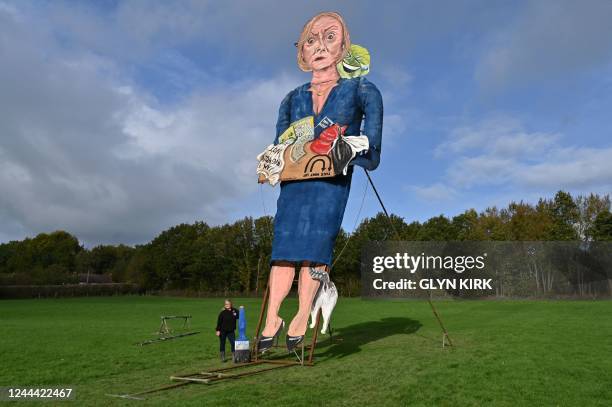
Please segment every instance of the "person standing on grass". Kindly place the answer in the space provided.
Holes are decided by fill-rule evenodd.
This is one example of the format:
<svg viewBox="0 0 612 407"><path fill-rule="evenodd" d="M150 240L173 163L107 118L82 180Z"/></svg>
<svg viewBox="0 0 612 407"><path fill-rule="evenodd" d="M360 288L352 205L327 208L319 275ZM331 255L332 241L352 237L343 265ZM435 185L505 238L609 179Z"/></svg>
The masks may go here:
<svg viewBox="0 0 612 407"><path fill-rule="evenodd" d="M220 358L222 362L226 362L225 351L225 346L226 338L229 339L232 356L232 360L234 360L235 344L235 338L236 322L239 317L239 312L233 305L230 299L225 299L224 306L217 319L216 334L220 340Z"/></svg>

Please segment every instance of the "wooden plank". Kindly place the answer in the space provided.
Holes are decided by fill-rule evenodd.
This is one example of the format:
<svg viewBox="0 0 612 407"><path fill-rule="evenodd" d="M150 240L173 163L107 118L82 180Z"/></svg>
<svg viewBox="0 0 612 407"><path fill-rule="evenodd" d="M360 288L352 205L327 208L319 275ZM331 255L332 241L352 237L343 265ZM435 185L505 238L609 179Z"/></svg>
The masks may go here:
<svg viewBox="0 0 612 407"><path fill-rule="evenodd" d="M212 380L210 379L204 379L192 377L175 376L171 376L171 380L178 381L185 381L190 382L203 383L207 384Z"/></svg>

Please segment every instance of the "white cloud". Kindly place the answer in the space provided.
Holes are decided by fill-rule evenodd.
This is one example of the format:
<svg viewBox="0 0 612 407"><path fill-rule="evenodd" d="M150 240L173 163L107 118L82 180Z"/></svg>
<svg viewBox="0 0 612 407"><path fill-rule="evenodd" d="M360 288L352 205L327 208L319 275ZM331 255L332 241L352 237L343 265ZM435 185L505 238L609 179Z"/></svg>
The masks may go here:
<svg viewBox="0 0 612 407"><path fill-rule="evenodd" d="M215 88L198 88L178 105L161 107L155 99L133 84L113 59L76 50L69 52L43 29L29 30L28 20L19 21L0 9L0 53L5 57L0 65L0 82L4 85L0 97L0 202L0 222L3 240L59 229L67 230L91 245L103 242L139 243L147 241L162 230L177 223L202 219L214 223L227 221L228 201L237 202L256 188L254 172L256 154L273 140L278 105L282 97L299 82L285 75L261 81L247 80L229 85L220 80Z"/></svg>
<svg viewBox="0 0 612 407"><path fill-rule="evenodd" d="M506 117L493 117L482 121L475 126L460 126L450 131L450 136L435 148L434 156L446 164L444 180L428 186L414 187L416 192L426 197L433 196L440 191L450 190L459 195L480 187L494 187L498 190L514 190L517 197L536 191L542 195L556 192L560 189L576 192L594 192L609 193L612 189L612 147L600 148L590 148L572 145L564 146L562 135L542 132L525 132L519 121Z"/></svg>
<svg viewBox="0 0 612 407"><path fill-rule="evenodd" d="M448 201L456 197L456 193L455 189L445 184L438 182L428 186L409 186L408 188L417 195L417 197L425 201L432 202Z"/></svg>
<svg viewBox="0 0 612 407"><path fill-rule="evenodd" d="M565 148L558 148L552 151L547 160L531 165L524 165L519 168L516 177L522 184L536 188L552 188L556 187L564 189L577 189L602 188L607 189L607 193L612 192L612 148L603 148L599 149L578 147L569 147Z"/></svg>
<svg viewBox="0 0 612 407"><path fill-rule="evenodd" d="M199 218L214 222L228 221L256 187L252 174L255 155L272 139L278 104L286 92L306 79L280 74L284 69L296 73L294 41L307 17L322 9L338 8L353 29L351 38L373 51L372 73L385 99L384 149L398 148L403 135L416 136L440 124L431 122L413 80L412 71L441 85L450 96L457 90L415 59L417 47L437 47L451 37L463 36L470 27L466 41L515 11L511 6L491 6L486 1L440 8L434 4L415 7L399 2L372 14L365 1L335 6L323 2L275 3L185 1L178 4L161 1L127 1L95 4L67 2L0 2L0 84L0 170L0 240L57 228L67 229L89 242L143 242L170 225ZM457 184L436 183L413 188L423 199L455 199L463 190L482 185L553 186L564 180L576 184L602 183L603 175L587 165L598 161L605 172L608 156L573 146L562 152L559 134L525 131L516 120L494 118L474 126L459 127L435 150L440 162L449 163L447 179ZM571 14L557 7L561 32L577 31L577 40L549 38L547 25L541 25L542 33L530 26L548 15L534 2L524 16L512 22L484 54L478 73L479 83L492 88L522 78L541 78L546 69L577 69L608 58L603 45L607 15L589 7ZM573 27L572 14L586 24ZM524 49L532 45L545 49L540 53ZM268 76L262 81L250 80L252 74ZM175 91L177 98L165 97ZM409 60L411 69L402 69Z"/></svg>
<svg viewBox="0 0 612 407"><path fill-rule="evenodd" d="M447 140L438 145L434 151L434 155L439 158L469 151L482 151L495 157L504 158L513 156L528 157L544 153L547 149L555 144L559 139L559 135L536 132L526 132L518 120L505 116L496 116L482 120L477 126L462 126L452 129Z"/></svg>
<svg viewBox="0 0 612 407"><path fill-rule="evenodd" d="M515 163L513 160L483 155L473 157L459 157L456 161L451 162L446 172L446 176L452 184L463 189L469 188L481 185L492 186L504 185L512 180L515 169Z"/></svg>
<svg viewBox="0 0 612 407"><path fill-rule="evenodd" d="M90 244L105 242L143 243L173 224L201 219L214 223L227 222L245 205L253 204L255 156L273 140L279 102L290 89L305 81L300 77L275 73L261 81L248 76L227 81L227 72L217 70L226 66L229 51L207 65L186 59L179 47L203 41L203 48L232 42L234 52L241 52L247 44L259 53L288 49L286 61L293 61L295 50L287 39L297 35L312 5L279 24L271 15L253 22L248 7L231 6L222 8L203 2L187 2L175 7L162 2L135 2L120 2L116 8L96 9L82 3L69 8L63 3L51 3L42 8L32 3L0 7L0 53L5 57L0 67L0 79L5 86L0 96L0 145L1 166L0 222L3 240L63 228ZM387 143L405 130L405 118L401 110L386 109L385 131ZM184 93L172 104L149 93L170 85ZM164 81L151 85L134 81L144 64ZM407 87L412 77L398 68L394 74ZM386 101L391 100L397 89L385 91ZM251 61L243 58L243 72ZM231 30L239 24L242 30Z"/></svg>

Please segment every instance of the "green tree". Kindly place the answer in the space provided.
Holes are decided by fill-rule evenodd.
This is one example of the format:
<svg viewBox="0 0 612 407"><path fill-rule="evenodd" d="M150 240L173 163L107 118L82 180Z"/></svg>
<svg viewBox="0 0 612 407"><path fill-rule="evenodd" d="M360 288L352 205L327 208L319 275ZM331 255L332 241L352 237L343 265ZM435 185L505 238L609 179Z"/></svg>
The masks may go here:
<svg viewBox="0 0 612 407"><path fill-rule="evenodd" d="M499 211L496 206L486 208L480 215L474 229L472 236L474 236L474 240L508 240L508 235L506 225L507 211L503 210Z"/></svg>
<svg viewBox="0 0 612 407"><path fill-rule="evenodd" d="M508 207L508 222L506 228L509 240L523 240L532 241L545 239L552 222L549 213L541 211L529 204L522 202L511 202Z"/></svg>
<svg viewBox="0 0 612 407"><path fill-rule="evenodd" d="M604 210L599 213L595 219L593 223L592 232L592 236L595 241L612 241L612 213L608 210Z"/></svg>
<svg viewBox="0 0 612 407"><path fill-rule="evenodd" d="M553 220L549 235L549 239L562 241L571 240L577 240L579 239L577 228L580 216L578 207L569 193L562 191L558 191L550 205L550 209Z"/></svg>
<svg viewBox="0 0 612 407"><path fill-rule="evenodd" d="M418 240L427 241L438 241L457 240L458 235L456 227L453 224L448 218L443 215L439 215L424 222L418 233L417 238Z"/></svg>
<svg viewBox="0 0 612 407"><path fill-rule="evenodd" d="M453 232L457 240L480 240L477 234L478 215L476 211L472 208L459 215L453 217L451 222L452 226Z"/></svg>

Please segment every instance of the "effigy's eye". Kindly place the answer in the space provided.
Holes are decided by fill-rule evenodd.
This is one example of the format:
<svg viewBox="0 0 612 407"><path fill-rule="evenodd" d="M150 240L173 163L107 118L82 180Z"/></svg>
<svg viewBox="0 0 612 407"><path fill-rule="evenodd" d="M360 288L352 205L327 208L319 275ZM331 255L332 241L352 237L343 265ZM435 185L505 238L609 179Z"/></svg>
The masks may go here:
<svg viewBox="0 0 612 407"><path fill-rule="evenodd" d="M335 37L335 33L332 32L327 35L327 40L329 41L333 41Z"/></svg>
<svg viewBox="0 0 612 407"><path fill-rule="evenodd" d="M315 41L313 37L309 37L306 42L307 42L308 45L310 45L314 44Z"/></svg>

